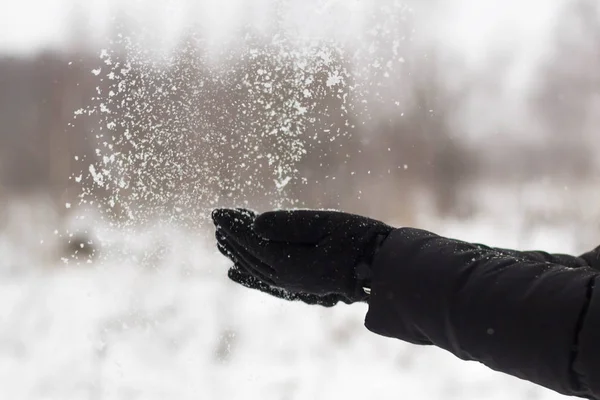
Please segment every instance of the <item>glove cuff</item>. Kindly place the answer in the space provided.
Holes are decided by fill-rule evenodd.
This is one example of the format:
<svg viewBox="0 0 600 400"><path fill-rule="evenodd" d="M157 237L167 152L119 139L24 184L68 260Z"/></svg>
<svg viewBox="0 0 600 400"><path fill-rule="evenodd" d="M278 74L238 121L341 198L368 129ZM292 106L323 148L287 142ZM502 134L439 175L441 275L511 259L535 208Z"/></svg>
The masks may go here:
<svg viewBox="0 0 600 400"><path fill-rule="evenodd" d="M380 249L387 238L390 232L383 233L376 233L367 247L367 249L356 265L354 274L357 284L357 289L356 294L359 301L367 302L370 294L372 277L373 275L372 266L375 256Z"/></svg>

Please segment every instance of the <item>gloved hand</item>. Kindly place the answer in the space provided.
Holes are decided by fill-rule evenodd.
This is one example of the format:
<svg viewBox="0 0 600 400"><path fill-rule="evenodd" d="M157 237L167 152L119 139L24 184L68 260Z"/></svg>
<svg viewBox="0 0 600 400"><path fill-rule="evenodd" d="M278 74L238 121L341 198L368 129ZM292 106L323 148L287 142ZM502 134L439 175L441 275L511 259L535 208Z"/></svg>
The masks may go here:
<svg viewBox="0 0 600 400"><path fill-rule="evenodd" d="M280 211L268 212L258 216L247 210L216 209L213 213L213 219L217 228L217 238L219 249L237 264L229 273L229 277L239 283L264 291L278 288L283 290L278 297L288 298L282 293L289 293L297 299L313 304L332 305L339 301L350 303L366 300L367 296L363 288L370 286L370 265L376 250L393 229L384 223L360 216L338 212L310 210Z"/></svg>
<svg viewBox="0 0 600 400"><path fill-rule="evenodd" d="M233 281L243 286L266 293L278 298L290 301L301 301L310 305L320 305L326 307L331 307L343 300L340 296L333 294L321 296L305 293L297 293L289 292L283 289L271 286L248 273L240 264L236 264L228 270L228 277ZM219 246L219 250L227 257L233 259L231 253L227 253L223 248Z"/></svg>
<svg viewBox="0 0 600 400"><path fill-rule="evenodd" d="M239 260L241 256L233 254L223 243L227 240L218 225L216 234L218 250L225 256L235 263L228 271L228 277L233 281L243 286L269 294L275 297L291 301L301 301L310 305L320 305L326 307L332 307L342 300L339 295L333 294L321 296L307 293L294 293L281 288L272 286L248 272L252 270L249 266L244 266ZM256 218L256 214L249 210L237 209L240 213L240 218L238 222L247 224L251 226Z"/></svg>

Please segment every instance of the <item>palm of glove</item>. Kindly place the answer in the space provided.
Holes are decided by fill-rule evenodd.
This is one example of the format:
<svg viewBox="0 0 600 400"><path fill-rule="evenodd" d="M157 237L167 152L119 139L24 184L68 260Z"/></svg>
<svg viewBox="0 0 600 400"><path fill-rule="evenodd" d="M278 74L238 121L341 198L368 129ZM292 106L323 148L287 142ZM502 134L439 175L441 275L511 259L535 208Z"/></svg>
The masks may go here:
<svg viewBox="0 0 600 400"><path fill-rule="evenodd" d="M236 264L228 273L231 279L246 286L280 297L292 300L300 300L310 304L333 305L340 301L348 303L364 300L366 296L362 289L363 285L368 284L368 268L378 243L393 229L378 221L359 216L337 212L304 210L268 212L259 216L247 210L218 209L213 212L213 219L217 228L216 234L219 250Z"/></svg>

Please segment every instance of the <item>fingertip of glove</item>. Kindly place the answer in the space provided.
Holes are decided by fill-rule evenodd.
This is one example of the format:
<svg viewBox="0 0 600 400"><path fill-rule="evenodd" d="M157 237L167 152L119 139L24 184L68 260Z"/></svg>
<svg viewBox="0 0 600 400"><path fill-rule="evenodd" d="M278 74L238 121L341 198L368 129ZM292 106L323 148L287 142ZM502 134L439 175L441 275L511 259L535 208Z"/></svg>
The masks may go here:
<svg viewBox="0 0 600 400"><path fill-rule="evenodd" d="M213 221L216 225L220 225L219 224L223 218L227 215L228 211L230 211L229 209L221 208L217 208L211 211L211 217Z"/></svg>
<svg viewBox="0 0 600 400"><path fill-rule="evenodd" d="M234 266L228 269L227 274L228 278L237 283L242 283L247 277L247 275L242 271L240 269L237 265L234 265Z"/></svg>
<svg viewBox="0 0 600 400"><path fill-rule="evenodd" d="M227 275L230 280L245 287L262 291L266 291L269 287L269 285L245 271L243 267L236 263L233 267L229 268Z"/></svg>
<svg viewBox="0 0 600 400"><path fill-rule="evenodd" d="M256 217L256 214L251 210L240 208L230 209L232 208L216 208L211 213L211 217L213 221L217 227L222 226L227 226L232 224L239 220L247 220L252 219L253 221Z"/></svg>

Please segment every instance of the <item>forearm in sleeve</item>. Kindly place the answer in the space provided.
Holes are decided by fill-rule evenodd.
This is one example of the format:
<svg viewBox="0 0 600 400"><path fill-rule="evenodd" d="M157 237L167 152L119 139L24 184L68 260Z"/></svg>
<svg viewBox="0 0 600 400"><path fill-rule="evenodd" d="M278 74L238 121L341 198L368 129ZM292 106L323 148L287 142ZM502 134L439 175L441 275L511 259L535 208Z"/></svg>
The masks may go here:
<svg viewBox="0 0 600 400"><path fill-rule="evenodd" d="M449 351L462 359L479 361L492 368L536 383L562 393L600 399L600 297L594 289L599 273L589 267L573 268L546 261L535 261L518 254L507 254L501 250L445 238L423 230L404 228L392 232L375 257L368 312L365 323L367 328L376 333L419 344L433 344Z"/></svg>

